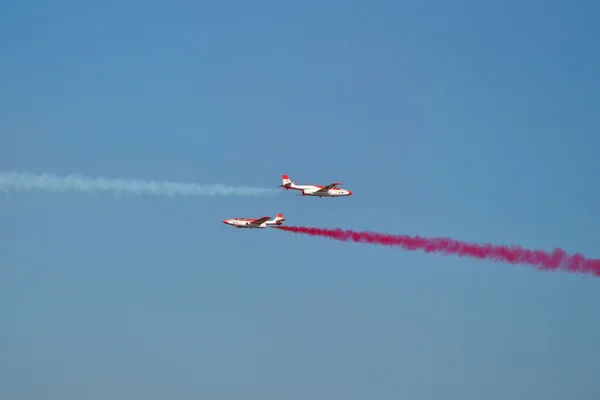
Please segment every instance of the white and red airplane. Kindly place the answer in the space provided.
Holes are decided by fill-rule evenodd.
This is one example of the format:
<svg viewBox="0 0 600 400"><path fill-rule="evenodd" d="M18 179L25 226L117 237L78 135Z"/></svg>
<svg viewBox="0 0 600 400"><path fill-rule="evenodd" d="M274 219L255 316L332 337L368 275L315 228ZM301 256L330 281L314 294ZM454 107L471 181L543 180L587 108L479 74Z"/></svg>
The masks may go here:
<svg viewBox="0 0 600 400"><path fill-rule="evenodd" d="M343 189L337 187L341 182L332 183L326 186L316 185L298 185L294 182L290 180L288 175L284 174L282 176L282 185L278 186L284 188L287 190L298 190L302 191L303 196L330 197L332 198L344 196L348 196L352 195L352 191Z"/></svg>
<svg viewBox="0 0 600 400"><path fill-rule="evenodd" d="M282 222L286 220L280 212L275 219L271 220L269 216L265 216L257 219L249 218L235 218L222 220L224 224L232 226L236 228L266 228L269 226L277 226L282 225Z"/></svg>

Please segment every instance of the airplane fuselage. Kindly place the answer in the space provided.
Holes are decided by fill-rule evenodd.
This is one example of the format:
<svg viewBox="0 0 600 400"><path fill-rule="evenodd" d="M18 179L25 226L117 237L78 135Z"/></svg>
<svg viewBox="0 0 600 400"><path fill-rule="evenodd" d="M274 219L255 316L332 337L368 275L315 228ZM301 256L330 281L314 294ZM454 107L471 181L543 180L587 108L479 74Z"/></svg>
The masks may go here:
<svg viewBox="0 0 600 400"><path fill-rule="evenodd" d="M291 185L284 185L283 187L286 189L297 190L301 191L303 196L326 197L339 197L348 196L352 195L352 192L348 190L337 188L333 188L323 192L321 187L312 185L297 185L293 184Z"/></svg>
<svg viewBox="0 0 600 400"><path fill-rule="evenodd" d="M258 229L262 229L267 227L267 223L257 224L252 224L248 221L231 221L229 222L224 222L227 224L232 226L236 228L246 228L251 229L255 228Z"/></svg>
<svg viewBox="0 0 600 400"><path fill-rule="evenodd" d="M270 226L277 226L282 225L283 218L279 217L273 220L264 220L268 217L264 217L258 220L246 218L234 218L222 220L224 224L237 228L256 229L262 229L266 228Z"/></svg>

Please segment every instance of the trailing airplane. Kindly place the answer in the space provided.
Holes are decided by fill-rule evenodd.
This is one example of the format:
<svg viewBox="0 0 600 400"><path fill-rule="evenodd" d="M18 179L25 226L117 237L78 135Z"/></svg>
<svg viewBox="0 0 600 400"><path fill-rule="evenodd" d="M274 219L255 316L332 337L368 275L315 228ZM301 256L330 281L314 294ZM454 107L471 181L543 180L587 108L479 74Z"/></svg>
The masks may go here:
<svg viewBox="0 0 600 400"><path fill-rule="evenodd" d="M298 185L294 182L290 180L288 175L284 174L282 176L282 185L278 186L284 188L287 190L299 190L302 192L302 196L331 197L332 198L352 195L352 191L343 189L337 187L341 182L332 183L326 186L316 185Z"/></svg>
<svg viewBox="0 0 600 400"><path fill-rule="evenodd" d="M222 220L224 224L238 228L266 228L269 226L275 227L281 225L285 219L280 212L275 219L271 220L269 216L265 216L257 219L249 218L236 218Z"/></svg>

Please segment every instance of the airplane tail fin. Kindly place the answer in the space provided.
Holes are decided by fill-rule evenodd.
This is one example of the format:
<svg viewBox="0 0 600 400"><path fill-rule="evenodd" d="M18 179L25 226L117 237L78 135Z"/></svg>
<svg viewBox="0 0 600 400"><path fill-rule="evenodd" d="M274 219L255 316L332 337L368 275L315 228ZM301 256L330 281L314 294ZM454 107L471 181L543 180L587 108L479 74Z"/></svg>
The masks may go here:
<svg viewBox="0 0 600 400"><path fill-rule="evenodd" d="M274 221L276 224L281 225L283 221L287 220L284 218L282 213L278 213Z"/></svg>
<svg viewBox="0 0 600 400"><path fill-rule="evenodd" d="M282 184L280 187L289 187L294 183L288 178L290 177L286 174L283 174L282 177Z"/></svg>

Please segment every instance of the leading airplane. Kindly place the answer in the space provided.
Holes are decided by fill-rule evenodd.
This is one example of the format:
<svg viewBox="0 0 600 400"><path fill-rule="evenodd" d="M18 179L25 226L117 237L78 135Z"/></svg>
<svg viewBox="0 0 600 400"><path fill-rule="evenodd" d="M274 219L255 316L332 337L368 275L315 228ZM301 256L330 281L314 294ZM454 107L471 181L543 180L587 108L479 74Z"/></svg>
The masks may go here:
<svg viewBox="0 0 600 400"><path fill-rule="evenodd" d="M257 219L249 218L234 218L222 220L224 224L238 228L247 228L251 229L256 228L266 228L269 226L275 227L281 225L285 219L280 212L275 219L271 220L269 216L265 216Z"/></svg>
<svg viewBox="0 0 600 400"><path fill-rule="evenodd" d="M303 196L330 197L332 198L352 195L352 191L344 189L339 188L336 186L342 183L340 182L332 183L326 186L316 185L298 185L294 182L290 180L289 176L283 173L282 178L282 185L278 186L284 188L287 190L300 190Z"/></svg>

